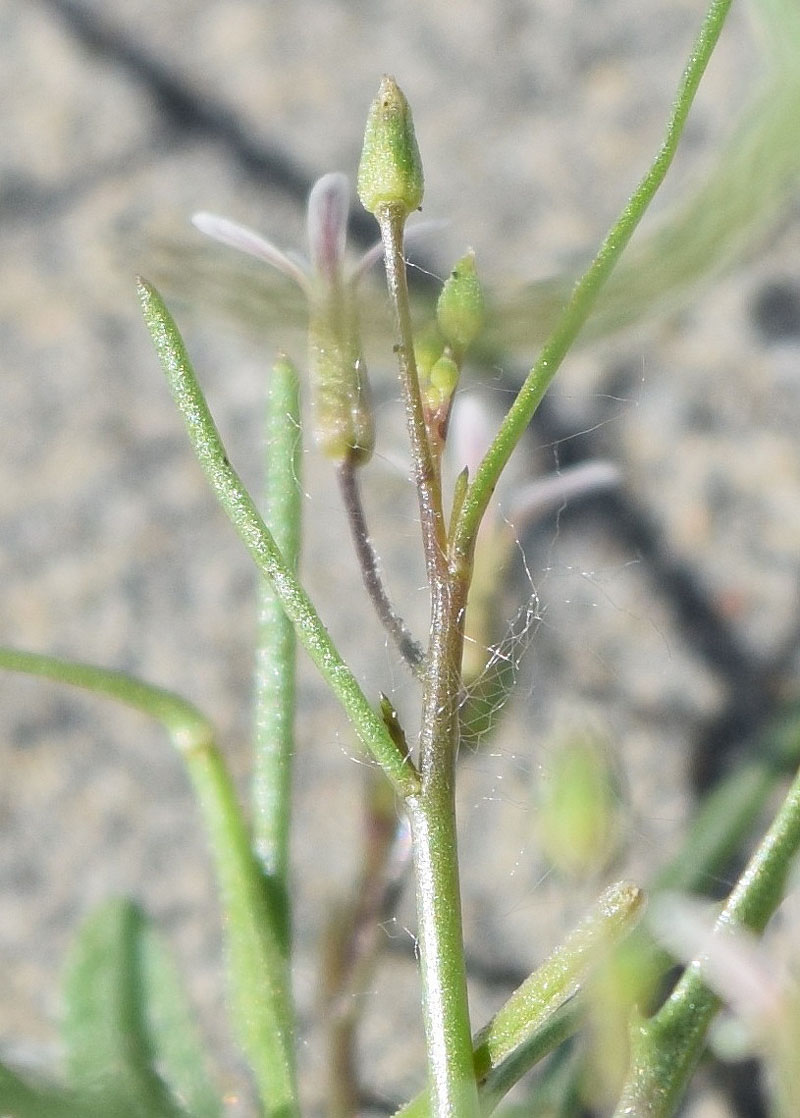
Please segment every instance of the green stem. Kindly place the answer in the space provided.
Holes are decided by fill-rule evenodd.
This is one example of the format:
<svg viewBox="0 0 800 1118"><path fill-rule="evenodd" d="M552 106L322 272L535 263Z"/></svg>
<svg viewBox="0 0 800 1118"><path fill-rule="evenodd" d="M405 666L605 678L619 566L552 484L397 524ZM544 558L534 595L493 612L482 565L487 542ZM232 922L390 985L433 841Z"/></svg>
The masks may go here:
<svg viewBox="0 0 800 1118"><path fill-rule="evenodd" d="M379 208L376 214L381 228L389 294L395 317L398 356L419 504L426 566L431 596L430 643L425 668L419 743L419 768L423 783L419 794L405 797L412 829L424 1019L432 1110L436 1118L477 1118L479 1107L473 1064L462 928L455 805L455 765L459 741L459 702L464 620L471 568L466 561L451 570L446 553L446 534L439 475L431 452L416 369L403 247L404 211L388 205Z"/></svg>
<svg viewBox="0 0 800 1118"><path fill-rule="evenodd" d="M285 902L287 928L289 917L288 861L291 773L294 744L295 669L296 645L294 630L267 578L260 578L258 589L258 626L255 659L253 809L254 853ZM297 371L289 360L283 356L274 364L269 388L265 430L266 458L265 482L266 496L265 521L288 568L296 574L300 547L300 461L302 448Z"/></svg>
<svg viewBox="0 0 800 1118"><path fill-rule="evenodd" d="M578 1028L584 1009L580 995L593 969L607 957L612 948L629 934L641 916L644 898L641 890L627 882L619 882L607 888L581 922L542 964L513 994L485 1028L476 1035L473 1044L474 1073L478 1081L482 1115L488 1115L522 1075L559 1043ZM397 1118L421 1118L430 1114L429 1096L424 1093L398 1111Z"/></svg>
<svg viewBox="0 0 800 1118"><path fill-rule="evenodd" d="M616 1118L666 1118L674 1112L702 1052L705 1035L719 1005L719 998L704 984L702 960L697 959L687 968L669 998L653 1018L635 1023L632 1032L631 1067L615 1113ZM718 918L715 930L718 935L738 926L760 933L780 903L794 858L800 848L800 776L798 772L772 824L741 876Z"/></svg>
<svg viewBox="0 0 800 1118"><path fill-rule="evenodd" d="M453 554L468 553L500 475L568 351L592 311L600 292L666 175L674 157L695 94L720 35L732 0L712 0L680 82L662 144L651 165L603 242L590 266L575 286L555 328L543 348L479 467L465 497L453 538Z"/></svg>
<svg viewBox="0 0 800 1118"><path fill-rule="evenodd" d="M403 244L406 210L384 204L376 213L383 244L387 284L394 314L397 337L397 354L420 511L424 550L429 583L432 588L437 576L441 577L445 566L446 534L438 472L432 455L424 413L414 352L414 343Z"/></svg>
<svg viewBox="0 0 800 1118"><path fill-rule="evenodd" d="M255 1079L264 1115L268 1118L296 1118L299 1114L295 1079L293 1013L287 963L285 930L280 902L255 857L232 782L218 751L210 747L186 753L186 761L215 858L227 943L228 967L232 990L232 1007L238 1033Z"/></svg>
<svg viewBox="0 0 800 1118"><path fill-rule="evenodd" d="M236 471L232 468L194 372L178 329L157 291L143 280L139 280L139 293L145 319L175 401L184 419L194 451L212 489L258 568L269 580L300 641L348 715L359 739L380 764L400 795L413 795L419 790L419 779L411 759L401 753L338 652L310 600L287 564Z"/></svg>

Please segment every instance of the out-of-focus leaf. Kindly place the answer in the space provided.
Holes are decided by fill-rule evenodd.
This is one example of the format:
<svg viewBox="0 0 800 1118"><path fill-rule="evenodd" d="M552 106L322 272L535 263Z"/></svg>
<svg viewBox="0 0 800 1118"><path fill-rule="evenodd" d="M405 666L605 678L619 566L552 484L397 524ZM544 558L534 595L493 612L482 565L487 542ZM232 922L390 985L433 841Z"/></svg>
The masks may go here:
<svg viewBox="0 0 800 1118"><path fill-rule="evenodd" d="M214 1118L222 1111L205 1076L202 1056L174 971L146 918L132 902L115 899L100 906L86 921L73 948L66 972L65 991L66 1012L63 1028L69 1086L90 1101L93 1111L117 1118L184 1118L188 1114Z"/></svg>
<svg viewBox="0 0 800 1118"><path fill-rule="evenodd" d="M88 1102L84 1105L82 1101L66 1091L42 1083L28 1082L6 1065L0 1063L0 1115L4 1118L94 1118L95 1113Z"/></svg>

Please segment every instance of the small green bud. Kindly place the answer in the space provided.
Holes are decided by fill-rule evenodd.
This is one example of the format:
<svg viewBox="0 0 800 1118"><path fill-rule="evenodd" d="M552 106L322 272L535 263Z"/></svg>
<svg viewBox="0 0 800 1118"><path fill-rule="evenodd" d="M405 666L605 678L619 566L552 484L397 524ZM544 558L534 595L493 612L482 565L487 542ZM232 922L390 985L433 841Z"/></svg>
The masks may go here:
<svg viewBox="0 0 800 1118"><path fill-rule="evenodd" d="M416 335L414 339L414 356L418 374L421 383L427 383L430 377L431 370L442 355L444 344L435 323L431 322L429 326Z"/></svg>
<svg viewBox="0 0 800 1118"><path fill-rule="evenodd" d="M399 208L406 215L420 207L423 195L423 172L410 109L407 100L392 77L385 76L369 111L357 183L358 195L365 209L374 214L385 206Z"/></svg>
<svg viewBox="0 0 800 1118"><path fill-rule="evenodd" d="M474 252L470 250L455 266L442 288L437 305L437 321L443 337L459 361L479 333L484 323L484 301L477 275Z"/></svg>
<svg viewBox="0 0 800 1118"><path fill-rule="evenodd" d="M445 355L437 360L430 371L429 384L426 394L428 403L432 410L436 410L444 405L448 404L457 385L460 373L458 366L453 359Z"/></svg>

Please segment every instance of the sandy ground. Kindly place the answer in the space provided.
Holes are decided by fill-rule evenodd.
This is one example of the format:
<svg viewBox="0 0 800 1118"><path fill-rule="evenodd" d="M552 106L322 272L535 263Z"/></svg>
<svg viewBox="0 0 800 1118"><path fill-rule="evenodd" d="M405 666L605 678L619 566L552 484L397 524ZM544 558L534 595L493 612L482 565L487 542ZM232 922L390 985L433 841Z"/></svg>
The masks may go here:
<svg viewBox="0 0 800 1118"><path fill-rule="evenodd" d="M235 463L258 488L262 391L274 351L285 345L302 360L302 336L266 303L242 322L219 305L252 303L224 249L202 249L187 220L198 208L224 213L302 250L304 197L314 177L333 168L354 175L366 110L382 73L394 73L412 101L426 172L425 216L449 221L421 250L426 267L440 276L472 244L497 314L522 283L573 270L595 245L653 154L703 5L619 0L577 5L544 0L499 5L266 0L160 2L0 0L0 354L0 486L2 642L122 668L188 695L212 717L244 793L247 777L254 574L194 464L139 317L132 278L138 270L164 278ZM613 750L629 821L614 874L645 880L674 850L692 802L694 779L717 770L792 693L800 524L800 274L800 222L790 200L746 257L671 313L579 351L566 365L545 418L517 456L517 476L548 473L583 457L611 458L624 476L619 504L587 503L520 536L526 560L509 573L505 608L542 615L500 734L461 766L465 917L471 954L482 963L528 972L600 887L601 881L564 884L544 863L532 822L540 769L570 730L591 727ZM0 677L3 777L0 783L0 1052L36 1066L54 1059L59 967L81 916L108 894L134 894L167 931L232 1094L242 1075L223 1019L219 924L207 854L180 763L157 728L138 716L39 682ZM303 660L297 758L297 985L308 1113L321 1113L320 1040L313 1023L320 925L354 875L362 762L342 716ZM309 445L304 457L307 582L334 637L370 691L391 693L413 726L413 690L362 599L329 467ZM372 338L368 354L378 407L379 451L365 481L375 537L393 592L417 630L425 628L425 597L390 343ZM368 999L365 1048L369 1090L399 1100L419 1084L422 1055L411 953L391 955ZM756 57L746 13L735 11L665 196L676 200L709 165L754 86ZM534 341L472 376L497 409L534 353ZM734 1115L724 1076L700 1078L687 1114ZM503 999L504 987L475 980L475 1022ZM410 945L414 912L407 896L386 935ZM362 214L356 239L372 236Z"/></svg>

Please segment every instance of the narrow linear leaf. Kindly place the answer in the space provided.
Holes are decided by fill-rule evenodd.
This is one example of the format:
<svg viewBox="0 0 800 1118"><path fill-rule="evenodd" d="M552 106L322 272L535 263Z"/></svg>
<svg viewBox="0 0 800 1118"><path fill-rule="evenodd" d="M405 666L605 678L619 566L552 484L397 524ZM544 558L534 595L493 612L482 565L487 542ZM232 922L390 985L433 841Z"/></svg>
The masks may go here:
<svg viewBox="0 0 800 1118"><path fill-rule="evenodd" d="M634 1021L631 1028L631 1062L615 1113L616 1118L669 1118L677 1107L702 1053L708 1029L719 1007L719 999L704 981L704 964L701 956L687 968L663 1005L652 1018ZM800 776L798 772L772 823L744 870L722 909L715 927L717 935L739 927L761 933L783 897L789 872L800 847Z"/></svg>
<svg viewBox="0 0 800 1118"><path fill-rule="evenodd" d="M292 757L294 753L294 722L296 643L294 629L268 579L261 576L258 589L258 621L254 679L254 762L252 786L254 849L263 868L286 898L286 923L289 927L288 876ZM285 357L280 357L272 369L265 420L265 522L290 570L296 574L300 549L301 495L300 476L302 443L300 422L298 374L293 364Z"/></svg>
<svg viewBox="0 0 800 1118"><path fill-rule="evenodd" d="M293 1118L297 1113L293 1043L293 1017L286 962L286 947L280 898L273 896L274 883L264 876L253 852L250 833L244 823L230 776L217 750L209 748L191 751L186 758L215 861L223 912L232 1012L239 1039L250 1063L265 1114L269 1118Z"/></svg>
<svg viewBox="0 0 800 1118"><path fill-rule="evenodd" d="M301 643L341 704L361 741L382 767L400 795L412 796L420 792L419 776L409 758L400 754L380 718L367 699L350 669L342 659L308 596L287 564L240 478L231 465L177 327L158 292L141 278L138 287L144 318L175 402L183 417L195 454L211 488L258 568L269 580Z"/></svg>
<svg viewBox="0 0 800 1118"><path fill-rule="evenodd" d="M197 795L217 870L229 957L234 1013L242 1046L249 1057L267 1116L281 1118L296 1113L292 1044L293 1020L286 976L285 938L280 900L274 896L253 855L250 837L226 766L214 744L213 727L198 709L179 696L117 672L27 652L0 648L0 667L39 676L113 697L162 721L183 758ZM124 943L115 942L108 932L104 952L124 960ZM118 1009L123 1007L124 988L117 990ZM142 1056L138 1048L131 1056L131 1069L137 1068L133 1055ZM127 1118L129 1111L119 1108L119 1118ZM160 1118L161 1111L154 1111L151 1118ZM124 1078L117 1086L126 1091ZM129 1118L138 1118L138 1109Z"/></svg>

